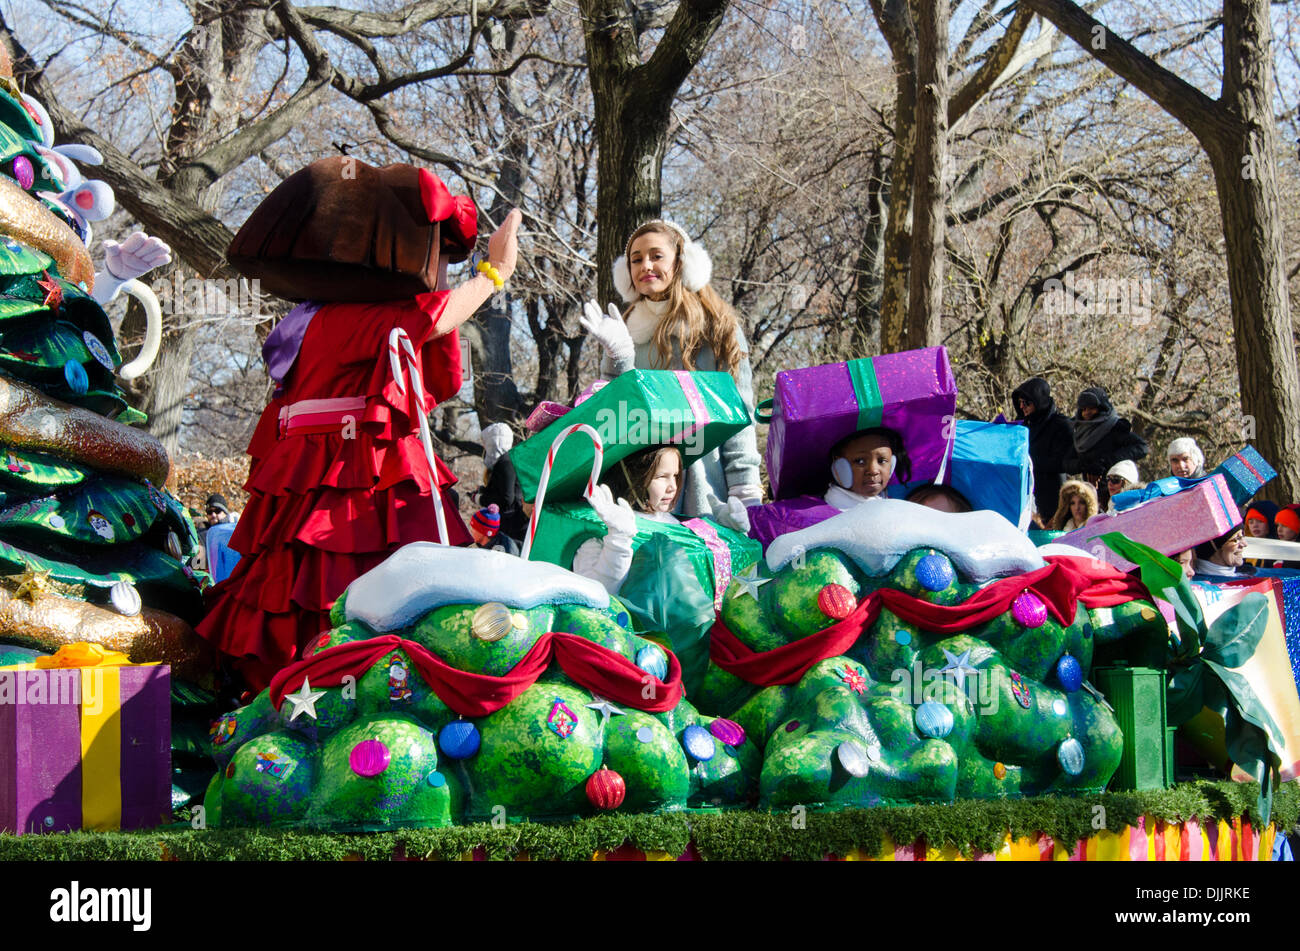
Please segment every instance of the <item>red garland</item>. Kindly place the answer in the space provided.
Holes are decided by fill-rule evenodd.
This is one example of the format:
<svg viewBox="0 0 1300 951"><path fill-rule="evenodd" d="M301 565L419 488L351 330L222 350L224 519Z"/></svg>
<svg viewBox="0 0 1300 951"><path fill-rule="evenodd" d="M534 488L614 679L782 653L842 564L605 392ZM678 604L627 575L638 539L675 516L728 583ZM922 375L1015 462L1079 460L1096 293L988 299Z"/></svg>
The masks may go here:
<svg viewBox="0 0 1300 951"><path fill-rule="evenodd" d="M1064 626L1073 622L1078 601L1091 608L1109 606L1151 596L1137 579L1097 560L1067 556L1052 556L1046 567L990 584L959 605L942 606L890 588L871 592L847 617L814 634L770 651L754 652L734 635L718 617L711 631L711 659L724 670L748 682L762 686L796 683L810 668L821 661L845 653L867 627L874 623L884 607L909 624L948 635L990 621L1009 610L1016 596L1030 589L1044 602L1049 612Z"/></svg>
<svg viewBox="0 0 1300 951"><path fill-rule="evenodd" d="M554 658L573 681L607 700L655 714L673 709L682 698L681 669L675 654L668 650L669 678L663 682L613 651L573 634L549 632L542 635L508 674L498 677L464 671L450 665L422 645L393 634L337 645L283 668L271 679L270 699L278 711L287 692L295 692L308 677L314 687L338 686L346 676L359 677L394 649L403 649L438 697L459 715L474 717L487 716L511 702L536 681Z"/></svg>

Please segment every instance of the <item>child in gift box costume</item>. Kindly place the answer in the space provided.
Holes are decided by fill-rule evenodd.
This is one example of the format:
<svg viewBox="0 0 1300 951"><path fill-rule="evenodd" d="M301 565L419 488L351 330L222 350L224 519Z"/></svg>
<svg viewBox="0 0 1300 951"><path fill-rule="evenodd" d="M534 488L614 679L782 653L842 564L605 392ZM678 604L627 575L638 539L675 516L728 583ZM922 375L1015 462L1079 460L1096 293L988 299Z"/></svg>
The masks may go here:
<svg viewBox="0 0 1300 951"><path fill-rule="evenodd" d="M249 503L230 543L243 556L230 578L210 591L211 611L198 630L229 657L256 690L329 625L328 609L348 584L410 541L437 541L457 545L471 542L449 490L456 479L425 443L425 418L437 403L457 393L462 380L457 329L512 274L519 214L513 212L489 241L488 258L470 280L449 291L445 267L468 256L476 240L476 209L468 197L454 197L432 173L406 164L375 168L342 156L319 161L287 178L254 212L233 240L228 256L234 268L272 292L301 303L273 330L262 351L277 388L250 442ZM447 537L436 526L440 500Z"/></svg>
<svg viewBox="0 0 1300 951"><path fill-rule="evenodd" d="M730 372L750 413L754 404L747 343L736 316L709 285L713 266L707 253L675 223L655 219L640 226L629 239L626 251L613 265L614 284L631 308L621 316L613 303L606 317L595 304L587 304L581 323L603 347L602 375L609 379L630 369L719 370ZM709 496L737 499L750 506L762 500L755 429L748 427L688 467L675 509L686 516L710 514Z"/></svg>
<svg viewBox="0 0 1300 951"><path fill-rule="evenodd" d="M750 511L750 535L761 543L765 549L778 536L809 527L866 502L885 498L887 488L893 478L905 483L911 479L911 465L900 433L889 427L872 427L854 433L836 443L830 452L828 480L830 484L823 495L804 495L759 506Z"/></svg>
<svg viewBox="0 0 1300 951"><path fill-rule="evenodd" d="M674 524L679 520L672 513L683 482L681 450L674 446L658 446L643 450L617 463L609 473L615 490L604 484L597 486L588 500L607 528L605 537L584 540L575 553L572 568L575 573L597 580L612 594L618 595L633 561L633 540L638 531L637 518ZM750 529L746 508L739 499L733 498L724 503L710 495L713 519L720 524L744 534Z"/></svg>

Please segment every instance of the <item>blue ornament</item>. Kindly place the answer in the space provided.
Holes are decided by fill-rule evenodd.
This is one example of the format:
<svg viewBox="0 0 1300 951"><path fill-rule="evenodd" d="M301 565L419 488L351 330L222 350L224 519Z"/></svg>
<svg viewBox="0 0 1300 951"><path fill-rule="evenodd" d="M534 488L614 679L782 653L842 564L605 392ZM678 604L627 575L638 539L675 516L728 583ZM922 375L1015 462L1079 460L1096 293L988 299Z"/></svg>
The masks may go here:
<svg viewBox="0 0 1300 951"><path fill-rule="evenodd" d="M1070 737L1060 743L1057 754L1058 761L1064 772L1071 776L1079 776L1084 769L1085 757L1082 746L1077 739Z"/></svg>
<svg viewBox="0 0 1300 951"><path fill-rule="evenodd" d="M630 617L628 613L624 611L617 614L614 621L621 627L627 628L630 623Z"/></svg>
<svg viewBox="0 0 1300 951"><path fill-rule="evenodd" d="M636 663L639 668L663 681L668 677L669 668L667 658L663 651L658 646L650 645L639 650L636 656Z"/></svg>
<svg viewBox="0 0 1300 951"><path fill-rule="evenodd" d="M870 769L870 763L867 755L859 744L851 739L840 743L836 749L836 757L841 767L851 775L860 778L867 775Z"/></svg>
<svg viewBox="0 0 1300 951"><path fill-rule="evenodd" d="M894 638L896 642L901 645L907 645L911 643L912 638L909 632L903 630L899 630L895 632Z"/></svg>
<svg viewBox="0 0 1300 951"><path fill-rule="evenodd" d="M1056 672L1058 680L1065 691L1071 693L1077 691L1083 683L1083 673L1080 663L1071 655L1065 654L1057 661Z"/></svg>
<svg viewBox="0 0 1300 951"><path fill-rule="evenodd" d="M946 590L955 581L955 574L952 564L946 556L939 554L931 554L922 558L916 566L915 571L916 579L920 585L930 591L937 592Z"/></svg>
<svg viewBox="0 0 1300 951"><path fill-rule="evenodd" d="M446 782L446 778L441 772L434 770L428 774L426 778L429 785L435 788L440 788L444 786Z"/></svg>
<svg viewBox="0 0 1300 951"><path fill-rule="evenodd" d="M936 701L925 701L916 710L914 716L916 727L922 734L935 738L942 739L950 734L954 726L954 717L950 709L945 705Z"/></svg>
<svg viewBox="0 0 1300 951"><path fill-rule="evenodd" d="M690 725L682 733L682 743L687 753L697 761L705 762L712 759L716 751L716 742L713 736L705 729L698 725Z"/></svg>
<svg viewBox="0 0 1300 951"><path fill-rule="evenodd" d="M83 395L88 391L89 383L88 376L83 366L74 360L68 360L64 365L64 376L69 387L77 394Z"/></svg>
<svg viewBox="0 0 1300 951"><path fill-rule="evenodd" d="M471 722L463 720L455 720L443 727L439 734L438 743L444 754L452 759L466 759L476 754L480 748L481 736L476 726Z"/></svg>

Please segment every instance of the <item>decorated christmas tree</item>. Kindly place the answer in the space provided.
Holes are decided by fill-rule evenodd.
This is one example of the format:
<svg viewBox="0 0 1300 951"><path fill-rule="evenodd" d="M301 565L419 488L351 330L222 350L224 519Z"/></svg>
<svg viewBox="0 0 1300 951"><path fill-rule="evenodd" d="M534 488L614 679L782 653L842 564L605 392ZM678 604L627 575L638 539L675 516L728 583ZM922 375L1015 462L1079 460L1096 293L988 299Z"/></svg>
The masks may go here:
<svg viewBox="0 0 1300 951"><path fill-rule="evenodd" d="M212 750L219 767L205 798L208 825L298 825L343 828L444 825L469 821L570 817L607 809L641 812L749 803L758 783L759 752L736 723L701 715L682 695L679 664L669 652L630 631L627 611L598 584L550 564L524 562L499 552L414 543L354 582L333 609L335 627L306 648L304 659L281 672L250 704L223 717L212 728Z"/></svg>
<svg viewBox="0 0 1300 951"><path fill-rule="evenodd" d="M52 148L49 119L39 104L18 92L5 63L0 63L0 643L48 651L73 641L90 641L128 653L133 661L169 661L179 675L201 679L209 669L204 648L189 626L201 608L199 580L186 564L198 541L184 508L163 489L170 463L160 442L132 425L144 421L143 414L129 406L116 378L121 362L109 318L91 293L96 277L86 245L91 221L112 211L112 192L101 182L84 182L72 161L95 162L98 154L84 147Z"/></svg>
<svg viewBox="0 0 1300 951"><path fill-rule="evenodd" d="M1165 637L1165 624L1138 585L1086 558L1055 558L1046 563L1014 525L991 513L946 514L897 500L864 505L815 527L777 539L767 554L768 570L741 577L729 589L713 639L713 662L696 706L734 719L764 752L760 797L766 806L871 805L886 801L937 801L1104 788L1120 761L1124 741L1113 712L1087 681L1096 644L1128 635Z"/></svg>

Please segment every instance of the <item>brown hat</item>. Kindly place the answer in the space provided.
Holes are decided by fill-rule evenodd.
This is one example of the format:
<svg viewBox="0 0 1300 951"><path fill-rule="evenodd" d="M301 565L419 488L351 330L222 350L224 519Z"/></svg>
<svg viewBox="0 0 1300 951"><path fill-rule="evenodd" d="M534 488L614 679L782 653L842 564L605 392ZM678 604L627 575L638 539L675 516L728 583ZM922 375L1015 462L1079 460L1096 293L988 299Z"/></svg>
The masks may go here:
<svg viewBox="0 0 1300 951"><path fill-rule="evenodd" d="M452 196L442 181L427 170L400 163L377 168L349 157L337 156L317 161L291 175L260 203L233 239L226 255L232 266L246 278L259 280L263 290L291 300L346 301L379 301L400 299L437 288L440 254L458 262L468 256L477 238L476 208L467 196Z"/></svg>

